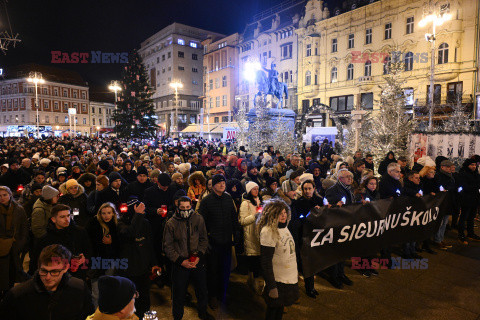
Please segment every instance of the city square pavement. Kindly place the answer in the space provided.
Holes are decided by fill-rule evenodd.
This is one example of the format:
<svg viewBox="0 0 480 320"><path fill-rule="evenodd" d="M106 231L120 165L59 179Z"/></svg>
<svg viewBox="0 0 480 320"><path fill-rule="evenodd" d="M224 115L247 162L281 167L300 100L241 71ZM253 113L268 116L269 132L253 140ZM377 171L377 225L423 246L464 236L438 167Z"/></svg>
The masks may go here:
<svg viewBox="0 0 480 320"><path fill-rule="evenodd" d="M456 240L457 231L447 231L446 241L454 245L447 251L437 250L437 256L423 252L419 254L428 259L428 268L424 270L379 270L379 277L364 278L360 273L347 267L346 274L354 281L354 285L340 290L333 288L324 278L317 276L315 280L315 286L319 294L315 300L306 296L303 281L299 281L300 291L299 303L287 308L283 319L333 319L337 320L350 319L417 319L480 320L480 242L473 242L467 246L460 245ZM208 309L217 319L246 319L250 320L263 319L265 315L265 304L262 298L248 289L245 275L232 273L226 305L214 312ZM161 289L153 286L151 295L153 309L157 311L158 319L171 319L171 308L170 291L168 287ZM184 319L198 319L194 299L192 303L186 307ZM188 288L194 296L193 287ZM480 229L476 228L476 232L480 234Z"/></svg>

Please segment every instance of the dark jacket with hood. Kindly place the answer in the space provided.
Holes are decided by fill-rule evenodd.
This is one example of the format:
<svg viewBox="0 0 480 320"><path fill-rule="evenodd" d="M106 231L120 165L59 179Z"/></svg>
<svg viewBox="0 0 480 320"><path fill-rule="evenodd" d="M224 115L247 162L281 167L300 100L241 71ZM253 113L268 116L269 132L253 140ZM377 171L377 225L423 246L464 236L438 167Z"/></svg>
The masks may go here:
<svg viewBox="0 0 480 320"><path fill-rule="evenodd" d="M136 181L137 173L132 169L134 168L133 163L132 161L127 159L124 163L123 165L123 169L124 170L120 171L121 176L129 183ZM128 172L125 168L126 163L130 163L132 167L133 168L129 171Z"/></svg>
<svg viewBox="0 0 480 320"><path fill-rule="evenodd" d="M164 232L163 245L166 256L171 261L180 265L183 261L189 258L193 253L202 259L208 247L208 239L204 219L200 214L193 212L188 219L181 217L179 213L175 211L175 214L167 221Z"/></svg>
<svg viewBox="0 0 480 320"><path fill-rule="evenodd" d="M77 194L73 195L68 192L66 188L66 184L64 182L59 188L59 190L63 195L59 198L58 203L68 205L72 210L73 217L77 226L85 227L89 220L91 216L87 210L87 195L85 194L83 186L79 185ZM78 215L74 214L75 209L78 209Z"/></svg>
<svg viewBox="0 0 480 320"><path fill-rule="evenodd" d="M96 187L96 177L94 174L90 173L83 173L77 181L78 183L84 187L85 193L88 196L91 192L95 191ZM86 180L91 181L91 183L90 187L87 188L85 185L85 181L88 181Z"/></svg>
<svg viewBox="0 0 480 320"><path fill-rule="evenodd" d="M405 179L404 182L403 194L406 196L412 197L416 197L416 195L421 189L423 193L424 192L422 188L424 187L421 184L421 183L417 185L411 181L407 179Z"/></svg>
<svg viewBox="0 0 480 320"><path fill-rule="evenodd" d="M393 178L387 173L383 175L379 183L379 187L378 187L381 199L385 199L393 197L394 198L399 196L403 194L403 188L400 181Z"/></svg>
<svg viewBox="0 0 480 320"><path fill-rule="evenodd" d="M397 162L397 161L393 152L391 151L389 152L388 152L384 160L381 161L378 168L378 173L383 176L383 175L387 174L387 168L390 163ZM389 155L393 155L393 159L389 159Z"/></svg>
<svg viewBox="0 0 480 320"><path fill-rule="evenodd" d="M461 188L461 192L458 192L458 197L462 206L467 204L474 207L478 206L478 203L480 199L480 176L477 170L472 171L467 167L471 164L476 162L471 159L467 159L463 164L458 175L458 179L457 186L458 186L457 191Z"/></svg>
<svg viewBox="0 0 480 320"><path fill-rule="evenodd" d="M91 295L90 290L84 281L73 277L68 273L64 274L58 287L55 292L48 292L44 286L37 272L33 278L14 287L8 292L0 304L0 319L17 320L33 319L64 320L83 320L95 311Z"/></svg>

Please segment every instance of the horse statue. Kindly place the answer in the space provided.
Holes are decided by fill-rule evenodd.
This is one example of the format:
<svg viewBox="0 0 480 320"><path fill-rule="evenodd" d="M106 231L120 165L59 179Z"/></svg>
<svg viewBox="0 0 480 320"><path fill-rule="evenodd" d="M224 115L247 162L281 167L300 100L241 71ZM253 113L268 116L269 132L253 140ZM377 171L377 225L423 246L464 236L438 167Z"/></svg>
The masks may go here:
<svg viewBox="0 0 480 320"><path fill-rule="evenodd" d="M267 95L271 95L275 97L279 100L280 104L280 108L283 108L283 96L285 93L285 98L288 99L288 88L287 84L279 81L278 78L278 71L274 69L276 66L272 61L271 65L271 69L266 69L263 66L261 70L257 70L256 75L256 81L258 92L254 97L254 106L256 106L256 98L259 96L263 98L265 104Z"/></svg>

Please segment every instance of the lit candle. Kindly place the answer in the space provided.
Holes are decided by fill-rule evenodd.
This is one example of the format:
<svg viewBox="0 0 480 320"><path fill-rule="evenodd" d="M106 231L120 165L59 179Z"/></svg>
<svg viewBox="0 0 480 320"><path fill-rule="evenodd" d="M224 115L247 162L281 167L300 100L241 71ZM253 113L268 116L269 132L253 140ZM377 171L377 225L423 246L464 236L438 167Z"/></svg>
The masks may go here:
<svg viewBox="0 0 480 320"><path fill-rule="evenodd" d="M458 193L462 192L463 188L461 185L458 189Z"/></svg>
<svg viewBox="0 0 480 320"><path fill-rule="evenodd" d="M422 196L423 196L423 191L421 190L420 189L418 193Z"/></svg>
<svg viewBox="0 0 480 320"><path fill-rule="evenodd" d="M397 189L396 192L399 196L401 193L399 189Z"/></svg>
<svg viewBox="0 0 480 320"><path fill-rule="evenodd" d="M346 197L342 197L341 200L342 203L345 204L346 204Z"/></svg>
<svg viewBox="0 0 480 320"><path fill-rule="evenodd" d="M367 197L365 200L365 201L370 202L371 200Z"/></svg>
<svg viewBox="0 0 480 320"><path fill-rule="evenodd" d="M324 206L328 206L329 204L328 200L326 199L328 198L324 198L323 200L323 204Z"/></svg>
<svg viewBox="0 0 480 320"><path fill-rule="evenodd" d="M445 191L444 187L441 185L439 188L439 189L441 192Z"/></svg>

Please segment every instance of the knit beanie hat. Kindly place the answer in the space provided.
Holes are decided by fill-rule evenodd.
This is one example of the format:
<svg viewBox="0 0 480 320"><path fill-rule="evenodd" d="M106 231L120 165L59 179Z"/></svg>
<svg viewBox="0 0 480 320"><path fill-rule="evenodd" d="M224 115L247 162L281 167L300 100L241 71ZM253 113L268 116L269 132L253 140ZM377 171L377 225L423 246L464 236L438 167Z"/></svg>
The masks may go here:
<svg viewBox="0 0 480 320"><path fill-rule="evenodd" d="M105 171L109 169L110 165L108 161L106 160L102 160L98 162L98 166L103 170Z"/></svg>
<svg viewBox="0 0 480 320"><path fill-rule="evenodd" d="M66 183L66 189L69 189L71 187L80 185L78 183L75 179L69 179Z"/></svg>
<svg viewBox="0 0 480 320"><path fill-rule="evenodd" d="M42 189L42 185L41 185L37 183L33 183L31 189L31 191L32 193L39 189Z"/></svg>
<svg viewBox="0 0 480 320"><path fill-rule="evenodd" d="M256 187L259 187L258 184L252 181L251 181L247 183L245 188L246 188L247 195L249 193L250 193L251 190Z"/></svg>
<svg viewBox="0 0 480 320"><path fill-rule="evenodd" d="M51 161L49 159L45 158L44 158L40 160L40 165L44 165L48 166L49 165Z"/></svg>
<svg viewBox="0 0 480 320"><path fill-rule="evenodd" d="M216 185L218 183L223 182L221 181L226 182L226 181L225 177L221 174L217 174L213 176L212 181L212 186Z"/></svg>
<svg viewBox="0 0 480 320"><path fill-rule="evenodd" d="M161 173L158 177L158 182L160 185L165 187L168 186L172 183L172 179L170 177L167 173Z"/></svg>
<svg viewBox="0 0 480 320"><path fill-rule="evenodd" d="M143 166L139 166L137 169L137 176L141 174L147 175L148 177L148 171L146 167L142 165Z"/></svg>
<svg viewBox="0 0 480 320"><path fill-rule="evenodd" d="M125 308L133 298L136 292L135 284L130 280L126 278L118 276L101 276L98 281L99 296L98 301L99 311L105 314L114 314Z"/></svg>
<svg viewBox="0 0 480 320"><path fill-rule="evenodd" d="M42 195L43 199L48 200L52 199L58 195L59 193L60 192L56 189L48 185L47 185L42 188Z"/></svg>
<svg viewBox="0 0 480 320"><path fill-rule="evenodd" d="M266 182L265 186L266 185L268 187L270 187L273 183L277 182L277 184L278 184L277 180L269 176L267 176L265 180Z"/></svg>
<svg viewBox="0 0 480 320"><path fill-rule="evenodd" d="M122 179L121 175L117 172L113 171L115 172L111 172L108 177L110 182L111 183L116 180L118 179L122 180Z"/></svg>

